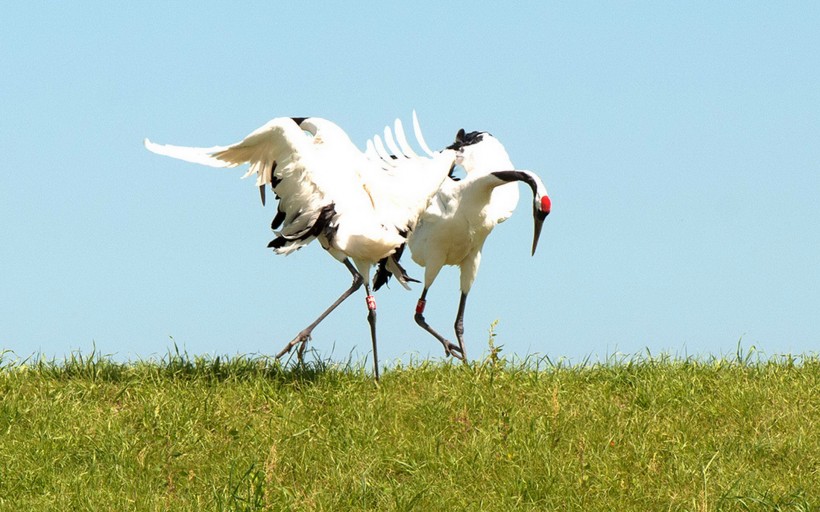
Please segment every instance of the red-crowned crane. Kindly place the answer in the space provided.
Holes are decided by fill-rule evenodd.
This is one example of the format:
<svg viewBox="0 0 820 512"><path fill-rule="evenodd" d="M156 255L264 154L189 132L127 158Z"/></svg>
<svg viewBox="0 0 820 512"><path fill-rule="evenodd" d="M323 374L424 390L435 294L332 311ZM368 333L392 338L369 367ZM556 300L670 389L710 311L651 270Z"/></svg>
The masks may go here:
<svg viewBox="0 0 820 512"><path fill-rule="evenodd" d="M463 129L458 132L455 143L447 148L458 152L458 161L466 172L466 178L459 180L453 177L444 181L428 207L421 216L407 243L414 261L425 268L423 290L416 307L415 322L436 338L444 347L446 354L466 360L463 320L467 296L476 277L481 258L481 251L487 237L496 225L508 219L517 205L519 195L517 181L525 182L532 190L534 227L532 250L534 256L544 220L550 212L551 201L543 183L535 173L525 170L516 170L502 144L487 132L466 133ZM454 327L458 345L453 344L428 325L423 315L428 291L444 264L459 266L461 295ZM374 283L376 290L390 278L383 263L377 273ZM398 259L402 255L400 251L388 258L385 263Z"/></svg>
<svg viewBox="0 0 820 512"><path fill-rule="evenodd" d="M371 292L370 273L373 265L392 254L405 243L417 220L454 165L458 151L454 148L432 153L423 140L414 111L413 116L416 139L429 156L403 157L394 161L386 161L370 153L366 154L357 149L343 130L332 122L319 118L275 118L251 133L240 142L227 146L201 148L161 145L145 140L145 147L155 153L203 165L226 168L250 164L245 177L255 173L264 206L266 185L270 185L278 201L278 210L271 226L278 236L268 245L278 254L290 254L315 239L353 275L353 282L346 291L276 355L278 359L297 346L300 361L313 329L344 300L364 285L373 352L375 379L379 378L376 336L376 304ZM406 288L407 276L395 260L386 267ZM401 124L397 120L395 128L403 147L408 148Z"/></svg>

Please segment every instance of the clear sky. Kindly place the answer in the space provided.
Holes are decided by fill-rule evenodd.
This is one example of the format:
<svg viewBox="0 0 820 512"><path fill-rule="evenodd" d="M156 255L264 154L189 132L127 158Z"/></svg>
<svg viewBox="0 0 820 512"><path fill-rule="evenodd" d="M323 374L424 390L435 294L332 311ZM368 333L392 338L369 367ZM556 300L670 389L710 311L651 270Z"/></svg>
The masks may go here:
<svg viewBox="0 0 820 512"><path fill-rule="evenodd" d="M131 359L165 355L174 342L192 354L274 354L350 284L350 274L316 244L285 258L266 249L275 207L262 207L252 180L239 180L243 171L206 168L154 155L142 148L143 137L163 143L207 146L235 142L273 116L320 116L338 122L360 146L397 116L407 121L416 108L428 143L436 149L451 143L458 128L489 131L504 143L515 165L539 173L554 200L536 256L529 256L532 222L527 188L514 216L491 234L466 313L466 339L471 357L486 355L488 326L498 319L497 340L507 353L597 360L615 352L690 355L733 354L739 340L768 354L817 352L820 340L820 5L815 2L615 2L514 2L307 3L303 2L14 2L1 8L0 25L0 348L24 357L38 352L59 358L79 348ZM411 320L420 286L409 292L395 285L377 293L381 359L442 356L440 345ZM311 346L324 357L361 359L371 350L362 290L316 328ZM427 320L450 337L459 296L457 268L445 268L428 295ZM421 278L422 270L406 258L409 274Z"/></svg>

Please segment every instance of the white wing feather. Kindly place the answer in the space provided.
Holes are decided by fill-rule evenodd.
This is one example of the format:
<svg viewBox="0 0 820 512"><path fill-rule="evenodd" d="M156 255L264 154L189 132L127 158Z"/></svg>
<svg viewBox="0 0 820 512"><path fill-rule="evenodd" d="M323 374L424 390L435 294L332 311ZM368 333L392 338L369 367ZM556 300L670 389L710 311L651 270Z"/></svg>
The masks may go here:
<svg viewBox="0 0 820 512"><path fill-rule="evenodd" d="M170 145L161 145L153 142L146 138L143 145L150 151L157 154L212 167L223 168L234 167L239 164L232 164L215 158L211 156L213 153L226 150L228 146L216 146L208 148L204 148L186 147Z"/></svg>
<svg viewBox="0 0 820 512"><path fill-rule="evenodd" d="M386 163L392 167L394 166L394 159L390 155L386 149L379 135L374 135L373 139L375 146L376 151L380 158Z"/></svg>
<svg viewBox="0 0 820 512"><path fill-rule="evenodd" d="M365 155L368 159L373 160L380 160L380 158L376 151L375 147L372 140L368 140L366 144L366 148Z"/></svg>
<svg viewBox="0 0 820 512"><path fill-rule="evenodd" d="M399 148L394 140L392 132L389 126L386 126L384 129L385 142L387 145L387 147L395 158L396 159L401 159L408 158L404 154Z"/></svg>
<svg viewBox="0 0 820 512"><path fill-rule="evenodd" d="M394 126L394 129L397 141L400 147L403 154L408 157L413 158L418 158L418 156L411 147L408 142L400 119L396 118Z"/></svg>
<svg viewBox="0 0 820 512"><path fill-rule="evenodd" d="M430 149L426 143L421 131L417 115L415 109L412 114L414 131L415 136L421 148L427 155L432 157L433 153Z"/></svg>

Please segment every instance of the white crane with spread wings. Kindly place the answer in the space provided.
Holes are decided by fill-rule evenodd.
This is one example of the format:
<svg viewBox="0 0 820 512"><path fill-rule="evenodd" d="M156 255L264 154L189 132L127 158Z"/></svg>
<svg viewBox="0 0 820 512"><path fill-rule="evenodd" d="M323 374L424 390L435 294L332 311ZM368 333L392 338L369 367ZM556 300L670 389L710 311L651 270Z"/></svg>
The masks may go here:
<svg viewBox="0 0 820 512"><path fill-rule="evenodd" d="M295 336L276 357L281 357L299 345L297 353L300 359L314 328L344 300L364 284L373 351L375 378L379 376L376 336L376 304L371 292L370 272L377 262L385 260L385 269L405 285L408 278L396 259L386 259L405 243L417 220L455 164L460 151L453 149L431 152L424 141L414 112L413 117L416 138L427 156L417 156L410 147L398 120L395 125L396 137L401 148L395 148L400 157L395 159L371 146L366 153L359 150L340 127L324 118L274 118L236 144L206 148L159 145L145 139L145 147L155 153L207 166L227 168L250 164L246 176L256 174L263 204L265 200L265 187L270 185L278 201L278 210L271 225L277 236L269 245L277 254L288 254L317 239L324 249L345 266L354 278L351 286L313 322ZM397 146L389 129L386 138L390 146Z"/></svg>

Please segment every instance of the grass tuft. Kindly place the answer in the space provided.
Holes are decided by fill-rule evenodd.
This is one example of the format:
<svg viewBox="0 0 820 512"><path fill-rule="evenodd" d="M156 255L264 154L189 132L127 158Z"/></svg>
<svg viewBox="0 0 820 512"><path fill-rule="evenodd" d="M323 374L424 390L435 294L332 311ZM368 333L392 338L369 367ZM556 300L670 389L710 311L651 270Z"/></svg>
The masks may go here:
<svg viewBox="0 0 820 512"><path fill-rule="evenodd" d="M60 361L41 358L15 359L7 352L0 353L0 510L769 510L808 511L820 508L820 400L820 359L815 355L764 357L754 349L703 359L644 354L575 363L543 356L507 358L491 330L488 354L470 365L421 361L393 364L375 385L365 362L339 364L316 359L305 365L284 365L266 356L192 356L176 348L158 359L120 363L105 355L74 353Z"/></svg>

